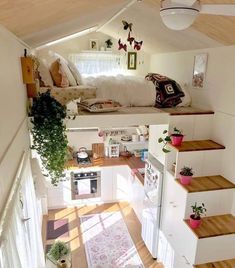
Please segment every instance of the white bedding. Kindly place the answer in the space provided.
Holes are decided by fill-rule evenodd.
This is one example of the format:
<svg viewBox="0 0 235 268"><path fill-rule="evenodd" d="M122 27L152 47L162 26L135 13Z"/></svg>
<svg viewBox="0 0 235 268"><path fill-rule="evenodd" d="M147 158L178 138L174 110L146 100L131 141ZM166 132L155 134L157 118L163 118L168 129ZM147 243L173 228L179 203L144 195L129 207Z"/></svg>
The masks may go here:
<svg viewBox="0 0 235 268"><path fill-rule="evenodd" d="M84 84L89 86L93 86L97 88L97 98L105 98L112 99L119 102L123 106L154 106L155 103L156 93L155 87L151 81L146 81L143 77L131 76L117 75L119 76L112 76L84 77L83 80Z"/></svg>

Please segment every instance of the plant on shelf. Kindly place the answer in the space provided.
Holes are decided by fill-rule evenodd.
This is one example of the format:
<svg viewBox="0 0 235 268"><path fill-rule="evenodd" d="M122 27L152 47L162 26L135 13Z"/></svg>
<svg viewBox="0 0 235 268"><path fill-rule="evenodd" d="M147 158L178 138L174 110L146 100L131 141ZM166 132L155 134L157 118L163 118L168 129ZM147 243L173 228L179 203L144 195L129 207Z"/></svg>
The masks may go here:
<svg viewBox="0 0 235 268"><path fill-rule="evenodd" d="M70 250L68 246L65 242L59 241L57 241L53 243L47 255L49 259L54 259L52 260L59 261L65 259L70 254Z"/></svg>
<svg viewBox="0 0 235 268"><path fill-rule="evenodd" d="M203 215L207 215L205 214L207 210L206 209L204 203L200 204L202 205L197 205L197 202L194 202L196 203L192 206L191 207L193 212L194 213L190 215L190 226L195 229L199 227L201 223L201 216Z"/></svg>
<svg viewBox="0 0 235 268"><path fill-rule="evenodd" d="M66 128L64 122L66 115L66 108L63 106L51 96L49 90L45 93L40 94L38 98L34 100L34 101L31 113L32 117L33 117L31 121L33 125L32 132L33 142L32 149L35 149L39 155L44 169L45 176L50 176L52 185L58 185L59 179L63 176L64 166L66 161L67 151L67 145L68 143L66 133Z"/></svg>
<svg viewBox="0 0 235 268"><path fill-rule="evenodd" d="M173 131L175 131L170 135L171 139L172 145L176 146L180 146L182 143L184 135L183 135L181 130L180 130L175 127L174 127Z"/></svg>
<svg viewBox="0 0 235 268"><path fill-rule="evenodd" d="M105 41L107 48L111 48L113 44L112 40L110 39L108 39Z"/></svg>
<svg viewBox="0 0 235 268"><path fill-rule="evenodd" d="M168 143L170 142L173 144L171 145L180 146L183 140L184 135L183 135L181 130L180 130L175 127L174 127L173 131L175 131L171 134L167 131L169 130L164 130L163 133L166 136L158 138L158 143L163 143L163 146L162 151L165 153L169 153L170 151L170 150L166 148Z"/></svg>
<svg viewBox="0 0 235 268"><path fill-rule="evenodd" d="M187 167L185 166L180 170L179 175L180 173L180 180L181 184L186 185L190 184L192 180L193 172L192 168L191 167Z"/></svg>

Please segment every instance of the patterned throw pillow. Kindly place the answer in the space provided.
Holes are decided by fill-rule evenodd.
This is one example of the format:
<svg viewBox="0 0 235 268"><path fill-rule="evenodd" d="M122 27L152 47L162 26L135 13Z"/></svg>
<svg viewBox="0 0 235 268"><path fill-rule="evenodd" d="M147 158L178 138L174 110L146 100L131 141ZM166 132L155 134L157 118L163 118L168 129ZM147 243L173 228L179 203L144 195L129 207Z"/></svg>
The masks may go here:
<svg viewBox="0 0 235 268"><path fill-rule="evenodd" d="M165 76L158 74L153 73L149 73L146 77L146 80L151 81L154 83L156 90L156 94L155 107L160 108L174 107L183 101L180 99L185 96L182 90L178 84L173 80Z"/></svg>
<svg viewBox="0 0 235 268"><path fill-rule="evenodd" d="M55 85L58 87L68 87L69 85L69 81L67 77L66 73L62 67L60 63L59 59L57 60L51 64L50 71L51 75Z"/></svg>

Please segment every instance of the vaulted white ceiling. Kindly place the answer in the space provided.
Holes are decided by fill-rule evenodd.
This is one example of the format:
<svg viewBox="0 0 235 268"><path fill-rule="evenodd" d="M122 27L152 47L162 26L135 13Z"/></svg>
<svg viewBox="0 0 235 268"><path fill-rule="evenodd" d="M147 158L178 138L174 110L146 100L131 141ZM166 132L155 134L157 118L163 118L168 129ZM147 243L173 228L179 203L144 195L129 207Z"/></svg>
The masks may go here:
<svg viewBox="0 0 235 268"><path fill-rule="evenodd" d="M12 0L10 1L0 1L0 23L3 25L31 46L36 47L67 35L75 33L96 25L100 26L110 19L112 16L130 2L130 0L97 0L95 1L81 0ZM173 31L168 29L162 24L159 13L159 6L160 0L144 0L141 2L137 2L117 18L103 28L101 31L118 39L123 33L120 20L124 19L134 24L134 33L140 39L144 40L144 44L145 50L150 53L157 52L164 52L184 50L212 47L235 44L235 17L227 17L208 15L200 15L192 27L183 31ZM204 3L235 3L235 0L200 0Z"/></svg>

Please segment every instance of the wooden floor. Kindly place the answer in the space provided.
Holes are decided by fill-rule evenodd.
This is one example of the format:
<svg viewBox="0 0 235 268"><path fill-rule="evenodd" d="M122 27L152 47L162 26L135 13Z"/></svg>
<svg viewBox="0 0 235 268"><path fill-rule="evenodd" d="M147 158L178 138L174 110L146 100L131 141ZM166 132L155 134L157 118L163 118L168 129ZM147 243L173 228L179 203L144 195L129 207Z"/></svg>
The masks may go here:
<svg viewBox="0 0 235 268"><path fill-rule="evenodd" d="M212 176L198 177L194 177L189 185L183 185L181 184L179 179L177 179L177 182L189 193L199 192L208 191L220 190L231 189L235 188L235 185L231 182L224 178L224 177L218 175L216 176Z"/></svg>
<svg viewBox="0 0 235 268"><path fill-rule="evenodd" d="M230 214L226 214L226 215L213 216L209 217L204 217L202 218L202 222L199 228L195 229L191 229L196 235L199 239L213 237L225 235L235 234L235 218L234 216ZM185 220L189 227L189 220Z"/></svg>
<svg viewBox="0 0 235 268"><path fill-rule="evenodd" d="M216 262L204 264L193 266L196 268L234 268L235 266L235 259L230 259L232 260L227 260Z"/></svg>
<svg viewBox="0 0 235 268"><path fill-rule="evenodd" d="M82 236L80 228L80 223L79 216L87 214L92 214L96 213L107 212L120 211L126 224L128 228L133 241L136 247L144 265L147 268L164 268L162 264L160 264L153 260L150 254L145 246L143 241L141 238L141 226L135 214L130 206L127 202L122 202L120 203L114 203L101 205L87 206L82 207L78 208L69 208L57 210L51 210L48 212L48 216L45 216L43 222L42 237L43 235L44 246L49 245L54 242L51 240L46 240L46 224L47 220L56 220L65 218L69 218L69 238L61 238L60 240L64 241L69 242L72 254L72 267L87 268L87 264L84 245L82 240Z"/></svg>
<svg viewBox="0 0 235 268"><path fill-rule="evenodd" d="M196 141L184 141L181 146L175 146L170 143L168 144L173 147L178 151L180 152L197 151L210 150L214 150L225 149L225 147L224 146L217 143L211 140L200 140Z"/></svg>

